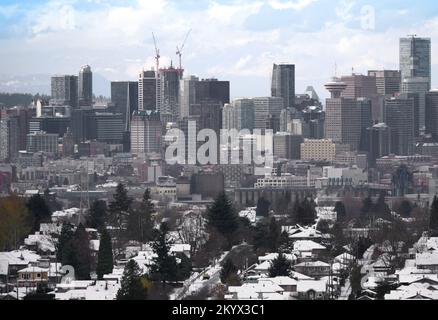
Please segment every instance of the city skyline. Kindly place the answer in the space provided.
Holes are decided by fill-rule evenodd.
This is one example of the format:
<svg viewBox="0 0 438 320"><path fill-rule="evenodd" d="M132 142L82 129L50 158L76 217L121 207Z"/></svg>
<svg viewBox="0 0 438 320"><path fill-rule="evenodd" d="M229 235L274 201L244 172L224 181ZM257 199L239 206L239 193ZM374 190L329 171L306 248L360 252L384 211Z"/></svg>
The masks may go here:
<svg viewBox="0 0 438 320"><path fill-rule="evenodd" d="M398 48L398 39L414 32L418 36L431 38L433 52L437 31L438 19L433 16L434 1L424 1L421 7L410 1L387 1L383 4L373 1L338 1L335 6L329 1L322 0L278 1L212 1L206 2L177 1L113 1L34 1L30 4L20 4L7 0L0 5L1 44L8 49L2 51L0 66L3 75L23 76L37 74L77 74L77 70L84 64L90 64L96 76L112 81L135 80L143 67L146 71L155 65L152 31L156 33L162 57L161 65L177 64L176 46L180 46L188 29L192 29L183 53L183 65L186 75L193 74L202 78L215 77L231 81L231 94L233 98L269 95L272 63L291 63L296 65L296 93L302 93L309 84L313 86L323 99L329 95L323 88L324 83L335 73L335 62L338 75L350 74L352 70L365 75L369 69L399 69ZM0 88L20 87L20 80L15 80L3 76L0 80ZM96 86L96 94L110 95L108 86ZM432 75L438 70L432 58ZM437 87L437 81L432 76L432 88ZM367 19L374 12L374 19ZM47 45L52 49L47 54ZM372 23L364 26L364 21ZM64 42L68 36L69 44Z"/></svg>

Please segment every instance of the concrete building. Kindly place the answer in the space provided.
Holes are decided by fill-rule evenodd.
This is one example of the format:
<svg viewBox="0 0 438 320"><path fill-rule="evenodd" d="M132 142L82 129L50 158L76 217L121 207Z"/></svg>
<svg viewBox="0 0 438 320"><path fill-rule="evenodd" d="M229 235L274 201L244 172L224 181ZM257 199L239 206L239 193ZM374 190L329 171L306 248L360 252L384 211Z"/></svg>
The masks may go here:
<svg viewBox="0 0 438 320"><path fill-rule="evenodd" d="M133 114L131 125L131 152L138 155L143 155L153 153L161 153L162 125L159 114L154 111L141 111Z"/></svg>
<svg viewBox="0 0 438 320"><path fill-rule="evenodd" d="M301 158L301 144L304 141L302 135L294 135L290 133L286 132L277 132L273 137L273 150L274 157L285 159L295 159L297 160Z"/></svg>
<svg viewBox="0 0 438 320"><path fill-rule="evenodd" d="M382 95L390 95L392 96L399 92L400 92L401 78L401 74L399 70L368 70L368 76L375 77L376 81L377 90L377 94Z"/></svg>
<svg viewBox="0 0 438 320"><path fill-rule="evenodd" d="M51 103L61 105L68 105L75 109L78 105L78 76L70 75L56 75L51 78Z"/></svg>
<svg viewBox="0 0 438 320"><path fill-rule="evenodd" d="M334 161L336 154L336 144L330 139L305 139L301 146L301 160L308 161Z"/></svg>
<svg viewBox="0 0 438 320"><path fill-rule="evenodd" d="M26 150L33 153L38 152L43 152L57 154L58 152L58 134L50 134L42 131L31 134L27 134L27 146Z"/></svg>
<svg viewBox="0 0 438 320"><path fill-rule="evenodd" d="M367 143L368 147L368 152L369 166L374 167L376 159L389 155L391 151L391 128L384 123L379 123L367 129L367 135L368 139Z"/></svg>
<svg viewBox="0 0 438 320"><path fill-rule="evenodd" d="M180 70L175 68L172 65L168 68L160 69L159 74L159 93L160 97L157 100L157 110L160 114L161 120L164 123L177 121L180 117L179 112L179 92L180 78L181 74Z"/></svg>

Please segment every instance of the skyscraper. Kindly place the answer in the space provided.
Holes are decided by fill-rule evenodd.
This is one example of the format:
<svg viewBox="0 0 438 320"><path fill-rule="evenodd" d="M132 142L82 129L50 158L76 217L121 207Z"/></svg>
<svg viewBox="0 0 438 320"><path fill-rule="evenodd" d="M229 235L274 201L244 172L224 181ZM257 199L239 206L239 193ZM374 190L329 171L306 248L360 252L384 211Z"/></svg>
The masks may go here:
<svg viewBox="0 0 438 320"><path fill-rule="evenodd" d="M402 96L387 98L385 101L385 122L391 129L391 152L400 155L412 155L414 152L414 99L409 98L405 95L400 95Z"/></svg>
<svg viewBox="0 0 438 320"><path fill-rule="evenodd" d="M79 73L78 86L79 106L91 106L93 102L92 100L93 98L93 90L92 79L93 81L91 67L88 65L86 65L82 67L81 68Z"/></svg>
<svg viewBox="0 0 438 320"><path fill-rule="evenodd" d="M438 89L434 89L434 90L429 91L426 96L426 133L430 134L432 135L432 139L436 142L438 142Z"/></svg>
<svg viewBox="0 0 438 320"><path fill-rule="evenodd" d="M400 68L402 81L408 78L419 77L427 78L428 80L427 90L430 90L431 84L431 42L430 38L422 38L412 35L404 38L400 38Z"/></svg>
<svg viewBox="0 0 438 320"><path fill-rule="evenodd" d="M377 93L380 95L389 95L393 96L395 93L400 92L401 78L401 74L399 70L368 70L368 75L376 78Z"/></svg>
<svg viewBox="0 0 438 320"><path fill-rule="evenodd" d="M156 98L157 90L156 85L157 87L157 81L155 71L143 71L139 74L138 85L138 111L156 110L157 99Z"/></svg>
<svg viewBox="0 0 438 320"><path fill-rule="evenodd" d="M417 95L418 102L418 106L416 106L415 111L415 122L416 134L417 136L421 130L423 132L425 125L426 94L429 90L429 79L425 77L409 77L403 79L402 84L402 88L401 92L405 94L412 95Z"/></svg>
<svg viewBox="0 0 438 320"><path fill-rule="evenodd" d="M180 119L182 119L189 116L190 105L196 102L196 89L195 85L199 80L199 78L194 76L190 76L180 80L180 96L179 100L180 106Z"/></svg>
<svg viewBox="0 0 438 320"><path fill-rule="evenodd" d="M179 95L180 73L179 69L175 69L172 65L168 68L160 69L159 83L160 81L159 90L160 98L158 99L159 103L156 109L160 112L160 116L163 123L168 122L172 122L176 121L179 117Z"/></svg>
<svg viewBox="0 0 438 320"><path fill-rule="evenodd" d="M342 97L342 93L346 89L347 84L338 78L334 78L324 86L331 92L331 98L326 99L326 115L325 113L326 138L331 140L336 143L348 144L352 151L361 149L361 142L365 133L365 129L369 127L372 123L371 118L371 101L366 98L348 98Z"/></svg>
<svg viewBox="0 0 438 320"><path fill-rule="evenodd" d="M289 108L294 107L295 101L295 65L291 64L279 64L281 65L274 64L273 67L271 94L272 97L279 97L283 98L284 102L284 108Z"/></svg>
<svg viewBox="0 0 438 320"><path fill-rule="evenodd" d="M51 78L51 103L59 105L68 105L74 108L78 107L78 76L70 75L56 75Z"/></svg>
<svg viewBox="0 0 438 320"><path fill-rule="evenodd" d="M367 147L369 155L368 160L369 158L369 163L371 167L374 167L376 159L391 154L391 129L384 123L379 123L367 128Z"/></svg>
<svg viewBox="0 0 438 320"><path fill-rule="evenodd" d="M279 123L275 127L279 128L280 120L280 116L281 112L284 107L284 101L282 97L258 97L252 99L254 104L254 129L267 129L267 120L271 115L271 121L276 121Z"/></svg>
<svg viewBox="0 0 438 320"><path fill-rule="evenodd" d="M133 114L131 125L131 152L138 155L143 155L151 153L160 153L161 149L162 128L162 124L160 120L160 115L155 111L148 110L146 111L140 111Z"/></svg>
<svg viewBox="0 0 438 320"><path fill-rule="evenodd" d="M346 88L342 92L341 97L355 99L363 97L367 98L371 98L377 94L376 77L353 73L352 75L346 76L342 76L340 80L346 84Z"/></svg>
<svg viewBox="0 0 438 320"><path fill-rule="evenodd" d="M122 82L111 82L111 100L115 106L114 112L123 114L124 124L124 128L129 127L129 121L127 121L131 116L134 112L138 110L138 87L139 87L137 82L131 82L124 81Z"/></svg>
<svg viewBox="0 0 438 320"><path fill-rule="evenodd" d="M203 99L213 99L221 103L222 105L230 102L230 81L221 81L215 78L211 78L209 79L203 79L200 81L196 82L195 98L197 102L201 101Z"/></svg>

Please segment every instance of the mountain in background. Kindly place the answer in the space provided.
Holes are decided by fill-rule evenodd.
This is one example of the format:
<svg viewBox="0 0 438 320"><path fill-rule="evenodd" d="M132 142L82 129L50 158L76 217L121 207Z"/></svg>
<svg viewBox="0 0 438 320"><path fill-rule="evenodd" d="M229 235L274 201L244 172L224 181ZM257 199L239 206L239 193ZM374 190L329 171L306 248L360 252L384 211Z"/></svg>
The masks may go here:
<svg viewBox="0 0 438 320"><path fill-rule="evenodd" d="M39 94L46 95L50 95L51 91L50 87L51 75L47 74L35 74L31 75L19 76L4 75L0 75L0 93L22 93L34 95ZM93 93L97 96L103 96L110 97L110 81L99 74L93 73Z"/></svg>

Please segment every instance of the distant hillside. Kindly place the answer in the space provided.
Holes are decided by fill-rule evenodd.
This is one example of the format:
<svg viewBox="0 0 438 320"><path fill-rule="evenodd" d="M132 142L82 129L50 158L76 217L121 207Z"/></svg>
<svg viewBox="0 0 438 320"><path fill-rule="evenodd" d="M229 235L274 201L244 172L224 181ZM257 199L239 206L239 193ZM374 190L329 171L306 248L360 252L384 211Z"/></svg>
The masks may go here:
<svg viewBox="0 0 438 320"><path fill-rule="evenodd" d="M31 103L33 99L33 95L29 94L13 93L14 94L6 93L0 93L0 105L8 107L19 106L17 105L23 106L27 106Z"/></svg>

